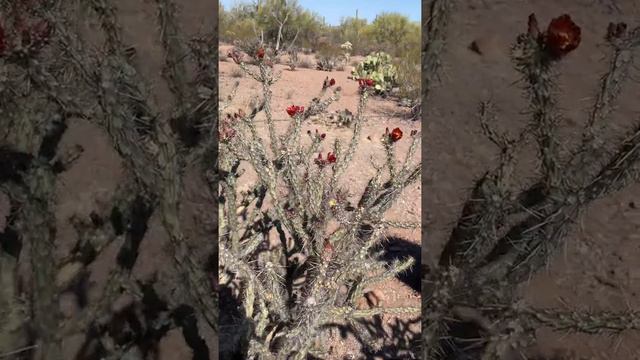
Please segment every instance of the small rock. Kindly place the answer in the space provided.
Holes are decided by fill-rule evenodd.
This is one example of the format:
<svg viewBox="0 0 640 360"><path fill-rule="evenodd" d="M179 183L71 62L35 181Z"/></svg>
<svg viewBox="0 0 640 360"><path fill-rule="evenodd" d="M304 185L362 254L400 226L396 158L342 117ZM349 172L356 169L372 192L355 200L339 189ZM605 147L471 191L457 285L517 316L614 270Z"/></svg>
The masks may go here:
<svg viewBox="0 0 640 360"><path fill-rule="evenodd" d="M473 40L469 46L469 49L474 52L480 55L482 55L483 54L478 43L478 40Z"/></svg>
<svg viewBox="0 0 640 360"><path fill-rule="evenodd" d="M494 35L484 37L480 37L473 40L468 47L468 49L485 58L492 60L499 61L503 60L508 57L508 46L502 42L500 38Z"/></svg>

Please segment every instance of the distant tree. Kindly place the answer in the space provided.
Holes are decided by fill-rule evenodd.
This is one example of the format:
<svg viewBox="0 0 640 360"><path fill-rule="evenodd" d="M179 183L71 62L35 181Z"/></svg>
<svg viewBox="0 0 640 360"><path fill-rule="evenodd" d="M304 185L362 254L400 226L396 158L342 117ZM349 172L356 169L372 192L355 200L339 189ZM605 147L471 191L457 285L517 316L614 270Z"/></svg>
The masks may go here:
<svg viewBox="0 0 640 360"><path fill-rule="evenodd" d="M324 30L320 16L302 8L296 0L255 0L255 1L237 4L227 13L223 14L221 26L223 37L244 41L250 40L246 37L251 37L262 43L271 44L276 52L289 48L299 40L308 45L314 43L317 38Z"/></svg>
<svg viewBox="0 0 640 360"><path fill-rule="evenodd" d="M338 29L339 34L341 38L340 41L343 42L348 41L352 43L353 51L355 53L361 53L363 49L363 45L364 33L366 29L367 25L367 19L360 19L356 17L347 17L342 19Z"/></svg>
<svg viewBox="0 0 640 360"><path fill-rule="evenodd" d="M411 31L412 26L410 20L404 15L397 13L386 13L386 12L377 16L375 20L370 24L369 33L376 42L387 51L391 53L397 53L397 49L398 45L403 43L405 38Z"/></svg>

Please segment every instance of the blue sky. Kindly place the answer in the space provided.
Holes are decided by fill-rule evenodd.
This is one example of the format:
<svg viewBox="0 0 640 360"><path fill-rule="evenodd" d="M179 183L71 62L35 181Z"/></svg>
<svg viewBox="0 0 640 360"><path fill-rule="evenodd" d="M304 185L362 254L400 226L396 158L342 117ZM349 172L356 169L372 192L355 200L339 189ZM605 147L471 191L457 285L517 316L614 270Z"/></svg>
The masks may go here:
<svg viewBox="0 0 640 360"><path fill-rule="evenodd" d="M315 12L324 17L326 22L331 25L338 25L342 17L354 17L357 9L359 18L365 18L370 22L374 20L377 14L384 12L397 12L407 16L414 21L420 21L421 15L421 0L397 0L393 1L389 0L298 0L298 3L304 8ZM219 0L225 8L229 8L239 2L248 2L240 0Z"/></svg>

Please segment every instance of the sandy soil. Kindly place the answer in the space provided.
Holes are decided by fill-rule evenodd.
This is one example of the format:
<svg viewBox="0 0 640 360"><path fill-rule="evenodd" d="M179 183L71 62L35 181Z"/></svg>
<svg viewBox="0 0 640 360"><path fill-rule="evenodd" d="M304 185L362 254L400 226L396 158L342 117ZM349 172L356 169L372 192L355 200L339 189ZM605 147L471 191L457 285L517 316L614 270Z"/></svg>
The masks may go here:
<svg viewBox="0 0 640 360"><path fill-rule="evenodd" d="M273 93L272 110L274 118L278 119L278 131L282 132L288 127L289 117L286 113L286 107L293 104L307 106L311 100L319 94L325 77L334 78L337 85L343 88L340 100L329 107L330 112L348 109L355 114L359 97L357 82L349 78L351 69L348 67L341 71L326 72L313 69L299 68L294 71L289 71L288 66L275 64L274 69L281 72L281 78L272 88ZM407 120L408 111L391 100L371 97L365 115L368 120L363 130L360 146L343 181L344 186L348 188L354 199L358 197L375 171L370 162L373 158L379 165L384 159L384 151L379 140L386 128L400 127L407 136L411 130L421 130L420 122ZM261 93L261 85L248 76L238 76L239 66L230 59L220 62L219 73L220 98L224 99L230 94L235 82L239 81L239 89L229 108L232 112L239 108L247 108L253 97ZM410 277L402 279L395 279L378 285L373 289L381 299L380 306L396 307L401 306L420 306L418 265ZM421 221L420 183L406 189L400 201L387 213L388 219L410 221ZM387 234L391 242L393 251L414 256L419 264L421 238L420 230L395 230ZM332 335L333 354L331 359L362 358L359 345L351 334L344 339L336 333ZM335 138L347 140L351 135L351 130L318 123L309 123L302 130L317 130L328 135L322 153L328 152ZM389 338L387 346L391 346L399 340L393 337L390 326L398 320L410 320L386 316L382 319ZM405 138L397 143L397 154L402 157L411 142ZM240 188L245 184L251 184L256 178L248 171L241 179ZM220 54L227 54L233 46L221 43ZM408 328L417 334L420 329L419 323L414 323ZM266 124L264 122L258 126L267 138ZM315 65L313 55L300 55ZM262 113L255 121L265 121ZM420 161L419 155L414 161Z"/></svg>
<svg viewBox="0 0 640 360"><path fill-rule="evenodd" d="M558 66L560 91L559 103L565 116L563 120L565 147L577 140L597 88L597 81L606 69L604 37L609 22L626 21L630 27L637 26L639 9L637 1L617 0L608 1L576 0L550 1L543 0L517 1L484 0L460 2L450 25L449 46L443 60L445 66L441 85L435 89L425 117L423 156L425 162L424 199L426 237L423 242L422 255L425 260L437 257L455 222L473 181L489 168L497 155L495 147L482 136L480 125L475 116L479 101L491 98L498 107L501 126L514 132L522 127L527 117L519 112L526 108L519 85L514 83L519 77L510 63L508 50L518 33L526 31L527 16L535 11L541 26L545 27L552 18L567 12L582 29L582 44ZM636 184L613 196L599 201L587 210L568 237L565 249L553 259L547 271L538 275L522 289L527 301L536 306L552 306L599 310L620 310L640 308L640 244L639 240L640 212L633 204L640 196L640 187ZM540 328L538 349L542 355L565 354L568 359L640 359L640 334L628 332L619 337L556 334ZM624 134L633 127L640 109L637 96L640 86L635 80L626 84L611 123L607 125L607 133ZM531 173L531 156L527 155L519 171L527 178ZM474 39L480 44L483 56L472 52L467 48Z"/></svg>

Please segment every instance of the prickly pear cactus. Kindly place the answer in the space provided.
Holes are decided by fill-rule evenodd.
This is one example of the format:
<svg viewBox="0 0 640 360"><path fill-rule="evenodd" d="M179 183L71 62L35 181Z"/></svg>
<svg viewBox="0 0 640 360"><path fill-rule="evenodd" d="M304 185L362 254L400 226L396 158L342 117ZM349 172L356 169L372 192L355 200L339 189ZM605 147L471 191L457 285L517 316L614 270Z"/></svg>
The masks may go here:
<svg viewBox="0 0 640 360"><path fill-rule="evenodd" d="M391 56L384 52L377 52L367 56L362 62L358 64L352 74L355 78L360 79L365 78L375 80L375 89L376 93L380 94L389 92L397 84L398 74L397 68L393 65Z"/></svg>

